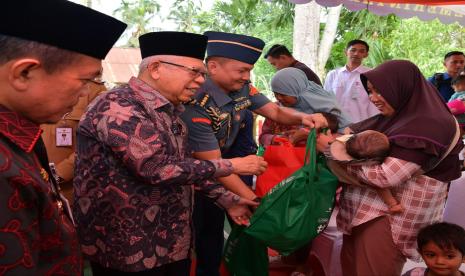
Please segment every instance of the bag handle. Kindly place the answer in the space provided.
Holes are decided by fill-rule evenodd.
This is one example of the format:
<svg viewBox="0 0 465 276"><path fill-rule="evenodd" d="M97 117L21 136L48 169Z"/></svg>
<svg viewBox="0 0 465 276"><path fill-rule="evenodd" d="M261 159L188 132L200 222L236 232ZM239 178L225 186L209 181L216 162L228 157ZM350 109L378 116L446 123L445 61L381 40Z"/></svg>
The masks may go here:
<svg viewBox="0 0 465 276"><path fill-rule="evenodd" d="M310 165L310 172L312 176L315 171L316 171L316 129L312 129L309 134L307 139L305 155L304 160L304 166L306 166Z"/></svg>

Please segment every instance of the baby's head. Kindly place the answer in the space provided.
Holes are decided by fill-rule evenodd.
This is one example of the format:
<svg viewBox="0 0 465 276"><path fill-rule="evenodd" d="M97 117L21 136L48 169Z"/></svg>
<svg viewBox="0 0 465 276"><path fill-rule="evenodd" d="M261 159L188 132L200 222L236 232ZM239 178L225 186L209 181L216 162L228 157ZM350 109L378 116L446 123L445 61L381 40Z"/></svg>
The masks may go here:
<svg viewBox="0 0 465 276"><path fill-rule="evenodd" d="M346 147L347 153L355 159L382 159L386 158L389 154L390 146L388 137L382 133L377 131L371 130L368 130L355 134L346 142Z"/></svg>
<svg viewBox="0 0 465 276"><path fill-rule="evenodd" d="M322 112L324 113L321 113L325 118L328 123L328 131L324 132L320 132L317 137L317 151L322 152L323 152L334 139L334 135L337 134L338 128L338 120L336 116L332 114Z"/></svg>
<svg viewBox="0 0 465 276"><path fill-rule="evenodd" d="M465 91L465 75L459 75L451 81L451 85L453 88L455 92L460 92Z"/></svg>
<svg viewBox="0 0 465 276"><path fill-rule="evenodd" d="M431 224L425 227L420 230L417 236L417 240L418 250L428 268L438 275L456 275L453 273L458 271L462 263L465 263L465 231L462 227L450 223L443 222Z"/></svg>

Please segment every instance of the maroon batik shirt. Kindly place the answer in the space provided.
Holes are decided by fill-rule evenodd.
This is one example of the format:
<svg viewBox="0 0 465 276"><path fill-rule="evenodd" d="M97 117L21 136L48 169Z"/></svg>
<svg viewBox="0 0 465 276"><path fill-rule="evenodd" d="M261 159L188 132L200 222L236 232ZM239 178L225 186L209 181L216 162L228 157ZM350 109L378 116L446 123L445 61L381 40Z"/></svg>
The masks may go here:
<svg viewBox="0 0 465 276"><path fill-rule="evenodd" d="M230 162L221 159L214 161L204 161L193 159L187 148L187 128L178 116L185 108L181 105L175 106L147 84L136 78L132 78L127 85L112 90L98 97L90 106L81 120L77 133L78 144L74 186L75 197L74 212L83 253L85 257L106 267L124 271L143 271L190 257L192 245L192 200L194 186L224 207L229 206L238 200L237 196L227 191L221 186L210 180L215 177L231 174Z"/></svg>
<svg viewBox="0 0 465 276"><path fill-rule="evenodd" d="M57 195L50 182L49 175L41 165L34 151L38 144L41 132L39 126L0 105L0 275L82 275L82 259L76 234L73 224L56 199Z"/></svg>

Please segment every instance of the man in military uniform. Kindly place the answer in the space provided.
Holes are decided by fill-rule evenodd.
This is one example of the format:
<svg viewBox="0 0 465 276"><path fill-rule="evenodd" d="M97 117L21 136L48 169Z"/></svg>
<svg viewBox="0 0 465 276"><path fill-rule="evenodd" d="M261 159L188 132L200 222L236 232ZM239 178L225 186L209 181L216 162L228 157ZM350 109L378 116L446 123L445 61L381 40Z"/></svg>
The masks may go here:
<svg viewBox="0 0 465 276"><path fill-rule="evenodd" d="M255 119L253 114L250 110L246 109L245 112L246 112L235 140L234 144L232 144L228 151L222 153L222 158L227 158L244 157L251 154L256 154L258 147L256 142L254 138L254 123ZM253 185L253 175L239 175L240 178L247 186L252 187Z"/></svg>
<svg viewBox="0 0 465 276"><path fill-rule="evenodd" d="M72 205L73 201L73 185L76 142L76 130L80 119L84 113L87 107L101 92L106 91L106 88L102 81L98 83L90 83L88 96L80 97L78 103L74 106L72 111L64 115L59 122L52 124L46 124L40 125L43 131L42 136L45 145L52 170L55 170L57 180L61 188L61 192Z"/></svg>
<svg viewBox="0 0 465 276"><path fill-rule="evenodd" d="M88 94L88 84L100 76L102 68L101 62L127 26L113 18L78 4L62 0L16 0L2 2L2 15L0 19L0 197L0 275L82 275L82 258L76 233L66 201L58 191L57 183L51 175L46 152L41 136L40 124L54 123L60 120L66 112L70 112L80 97Z"/></svg>
<svg viewBox="0 0 465 276"><path fill-rule="evenodd" d="M206 62L209 76L192 101L186 105L186 111L181 115L189 130L189 143L194 152L194 156L200 159L209 160L219 158L228 151L235 141L247 109L283 124L306 124L311 127L325 126L326 120L319 114L305 114L289 109L281 107L271 102L254 87L250 83L250 73L255 63L262 53L264 42L258 38L242 35L219 32L206 32L208 39ZM224 212L201 194L196 193L194 207L194 221L196 240L197 275L206 275L210 276L219 275L218 270L221 260L223 241ZM231 175L226 177L216 178L221 184L235 193L249 199L257 199L253 191L244 184L237 175Z"/></svg>

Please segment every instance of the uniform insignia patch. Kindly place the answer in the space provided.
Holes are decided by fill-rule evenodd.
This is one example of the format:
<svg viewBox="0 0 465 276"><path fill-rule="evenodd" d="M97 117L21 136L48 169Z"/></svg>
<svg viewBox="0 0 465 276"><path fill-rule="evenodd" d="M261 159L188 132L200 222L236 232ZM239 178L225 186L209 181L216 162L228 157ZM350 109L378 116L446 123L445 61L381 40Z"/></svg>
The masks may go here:
<svg viewBox="0 0 465 276"><path fill-rule="evenodd" d="M251 84L249 84L249 95L252 96L253 96L260 93L258 89Z"/></svg>
<svg viewBox="0 0 465 276"><path fill-rule="evenodd" d="M205 123L211 125L211 120L210 120L206 118L192 118L192 122L197 123Z"/></svg>
<svg viewBox="0 0 465 276"><path fill-rule="evenodd" d="M236 111L238 111L246 109L252 105L252 102L248 99L245 100L241 102L237 102L239 103L235 104L234 109Z"/></svg>

